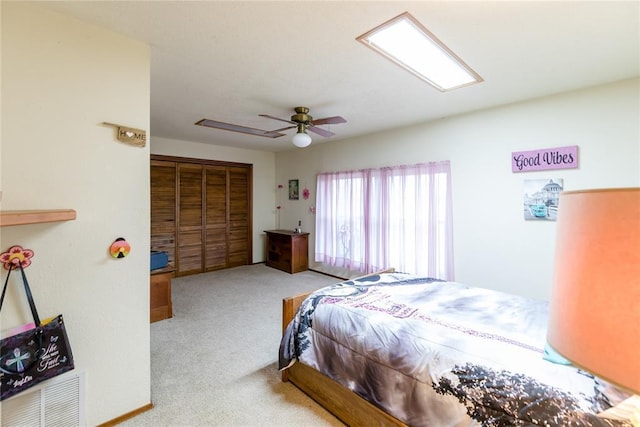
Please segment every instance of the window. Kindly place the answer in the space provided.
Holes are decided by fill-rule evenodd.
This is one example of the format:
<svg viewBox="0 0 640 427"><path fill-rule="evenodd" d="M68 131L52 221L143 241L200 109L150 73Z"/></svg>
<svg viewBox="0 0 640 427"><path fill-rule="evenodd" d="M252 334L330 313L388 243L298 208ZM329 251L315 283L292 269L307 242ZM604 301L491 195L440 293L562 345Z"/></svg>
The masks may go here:
<svg viewBox="0 0 640 427"><path fill-rule="evenodd" d="M453 260L450 164L442 162L341 172L321 173L317 179L316 234L315 261L330 265L368 273L392 267L399 271L449 280L453 280Z"/></svg>

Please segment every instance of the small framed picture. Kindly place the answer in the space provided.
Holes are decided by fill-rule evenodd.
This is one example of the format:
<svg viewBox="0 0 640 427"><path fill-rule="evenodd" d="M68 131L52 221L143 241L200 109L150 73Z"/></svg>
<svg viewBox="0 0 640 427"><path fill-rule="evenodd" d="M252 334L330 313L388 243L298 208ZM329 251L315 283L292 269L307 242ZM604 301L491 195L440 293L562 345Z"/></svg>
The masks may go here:
<svg viewBox="0 0 640 427"><path fill-rule="evenodd" d="M559 207L559 195L563 190L565 181L561 178L554 178L550 179L524 179L524 192L523 203L524 219L534 221L556 221Z"/></svg>
<svg viewBox="0 0 640 427"><path fill-rule="evenodd" d="M299 180L295 179L296 180L289 180L288 191L289 196L289 200L299 200Z"/></svg>

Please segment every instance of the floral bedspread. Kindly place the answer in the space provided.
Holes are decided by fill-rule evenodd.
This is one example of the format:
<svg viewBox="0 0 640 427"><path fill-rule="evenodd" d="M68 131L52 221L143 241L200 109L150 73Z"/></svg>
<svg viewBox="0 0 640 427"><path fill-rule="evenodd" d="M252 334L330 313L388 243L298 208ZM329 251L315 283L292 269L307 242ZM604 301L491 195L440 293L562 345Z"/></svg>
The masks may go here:
<svg viewBox="0 0 640 427"><path fill-rule="evenodd" d="M554 363L543 359L549 303L451 282L445 282L398 273L389 273L336 284L319 290L306 299L283 336L280 347L280 370L298 361L314 368L347 387L402 421L413 426L631 426L631 422L604 418L597 415L631 395L574 366Z"/></svg>

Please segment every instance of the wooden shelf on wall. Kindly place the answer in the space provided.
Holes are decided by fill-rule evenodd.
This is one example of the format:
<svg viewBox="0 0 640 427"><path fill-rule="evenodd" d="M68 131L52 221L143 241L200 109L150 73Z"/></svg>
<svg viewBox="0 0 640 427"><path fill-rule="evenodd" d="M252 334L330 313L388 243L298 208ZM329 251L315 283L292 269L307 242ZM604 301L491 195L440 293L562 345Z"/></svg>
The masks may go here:
<svg viewBox="0 0 640 427"><path fill-rule="evenodd" d="M34 224L41 223L75 220L76 218L76 211L71 209L54 209L52 210L24 210L0 211L0 227L8 226Z"/></svg>

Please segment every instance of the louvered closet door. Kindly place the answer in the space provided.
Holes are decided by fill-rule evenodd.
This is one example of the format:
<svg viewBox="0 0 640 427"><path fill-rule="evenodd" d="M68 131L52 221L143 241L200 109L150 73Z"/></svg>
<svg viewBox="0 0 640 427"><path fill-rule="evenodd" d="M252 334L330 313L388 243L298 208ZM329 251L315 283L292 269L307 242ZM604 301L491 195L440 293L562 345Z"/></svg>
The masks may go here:
<svg viewBox="0 0 640 427"><path fill-rule="evenodd" d="M252 261L251 191L252 171L251 165L196 159L188 159L170 156L152 155L151 184L152 250L167 250L177 277L248 264Z"/></svg>
<svg viewBox="0 0 640 427"><path fill-rule="evenodd" d="M178 243L177 270L176 275L184 275L198 273L203 271L203 194L203 167L198 165L178 163L178 176L179 180L178 193Z"/></svg>
<svg viewBox="0 0 640 427"><path fill-rule="evenodd" d="M249 246L250 220L249 208L250 192L249 172L247 168L238 168L228 167L229 177L229 187L230 191L229 200L228 264L230 267L249 264L251 261L249 258L250 250Z"/></svg>
<svg viewBox="0 0 640 427"><path fill-rule="evenodd" d="M176 229L176 162L151 161L150 178L151 222L151 251L163 251L167 252L170 265L175 265Z"/></svg>
<svg viewBox="0 0 640 427"><path fill-rule="evenodd" d="M205 193L206 220L205 229L205 271L210 271L225 268L227 267L227 218L228 214L227 203L227 167L205 166L205 179Z"/></svg>

